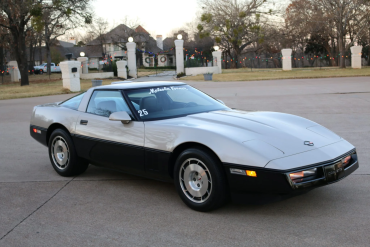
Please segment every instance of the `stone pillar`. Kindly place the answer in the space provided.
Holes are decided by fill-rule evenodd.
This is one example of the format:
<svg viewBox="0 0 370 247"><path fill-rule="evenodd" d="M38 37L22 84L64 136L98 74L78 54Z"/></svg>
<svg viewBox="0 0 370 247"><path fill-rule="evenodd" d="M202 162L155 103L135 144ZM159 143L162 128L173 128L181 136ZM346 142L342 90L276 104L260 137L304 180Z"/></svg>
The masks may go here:
<svg viewBox="0 0 370 247"><path fill-rule="evenodd" d="M282 52L282 69L285 70L292 70L292 58L291 60L292 49L283 49Z"/></svg>
<svg viewBox="0 0 370 247"><path fill-rule="evenodd" d="M81 62L82 69L80 71L80 75L83 74L88 74L88 58L86 57L79 57L78 56L77 61Z"/></svg>
<svg viewBox="0 0 370 247"><path fill-rule="evenodd" d="M177 74L186 72L185 71L184 68L184 58L183 47L184 41L182 40L175 40L174 43L175 43L176 55L176 72Z"/></svg>
<svg viewBox="0 0 370 247"><path fill-rule="evenodd" d="M219 51L216 51L212 52L213 60L213 66L217 66L218 68L218 73L222 73L222 52L218 50Z"/></svg>
<svg viewBox="0 0 370 247"><path fill-rule="evenodd" d="M19 69L17 62L18 61L11 61L9 62L8 63L8 70L10 74L11 78L11 82L20 82L18 81L22 78L21 77Z"/></svg>
<svg viewBox="0 0 370 247"><path fill-rule="evenodd" d="M116 62L117 68L117 73L119 78L123 78L127 79L127 72L126 68L127 64L127 61L123 60L119 61Z"/></svg>
<svg viewBox="0 0 370 247"><path fill-rule="evenodd" d="M352 68L361 69L362 65L361 63L362 57L361 59L362 51L362 46L353 46L349 49L351 49L351 62Z"/></svg>
<svg viewBox="0 0 370 247"><path fill-rule="evenodd" d="M127 51L128 62L129 76L130 76L134 78L137 78L137 73L136 56L136 43L134 42L128 42L126 43Z"/></svg>
<svg viewBox="0 0 370 247"><path fill-rule="evenodd" d="M66 88L73 92L77 92L81 90L80 81L81 62L77 61L65 61L60 63L60 66L62 74L63 84L63 88ZM76 70L76 73L71 71Z"/></svg>

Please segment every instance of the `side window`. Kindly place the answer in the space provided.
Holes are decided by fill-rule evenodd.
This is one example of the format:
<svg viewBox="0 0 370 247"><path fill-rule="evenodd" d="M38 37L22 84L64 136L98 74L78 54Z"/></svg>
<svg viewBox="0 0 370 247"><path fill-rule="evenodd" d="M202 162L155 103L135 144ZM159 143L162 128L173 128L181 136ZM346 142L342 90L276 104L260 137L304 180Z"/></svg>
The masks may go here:
<svg viewBox="0 0 370 247"><path fill-rule="evenodd" d="M67 100L60 104L62 106L75 110L77 110L83 97L85 94L86 93L81 93L83 94L80 94L74 97Z"/></svg>
<svg viewBox="0 0 370 247"><path fill-rule="evenodd" d="M129 115L133 116L128 106L124 100L120 91L103 91L97 90L99 91L94 91L94 92L89 102L87 110L87 113L89 113L106 117L109 117L111 113L122 111L126 111Z"/></svg>
<svg viewBox="0 0 370 247"><path fill-rule="evenodd" d="M53 63L51 63L51 66L55 66L55 64Z"/></svg>

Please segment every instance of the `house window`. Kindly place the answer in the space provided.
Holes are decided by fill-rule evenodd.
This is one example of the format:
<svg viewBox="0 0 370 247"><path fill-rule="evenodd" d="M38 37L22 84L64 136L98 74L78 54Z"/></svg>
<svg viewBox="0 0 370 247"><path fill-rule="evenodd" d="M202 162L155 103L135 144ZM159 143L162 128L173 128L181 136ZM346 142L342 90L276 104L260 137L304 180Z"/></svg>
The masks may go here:
<svg viewBox="0 0 370 247"><path fill-rule="evenodd" d="M173 57L169 57L169 63L172 64L173 64Z"/></svg>

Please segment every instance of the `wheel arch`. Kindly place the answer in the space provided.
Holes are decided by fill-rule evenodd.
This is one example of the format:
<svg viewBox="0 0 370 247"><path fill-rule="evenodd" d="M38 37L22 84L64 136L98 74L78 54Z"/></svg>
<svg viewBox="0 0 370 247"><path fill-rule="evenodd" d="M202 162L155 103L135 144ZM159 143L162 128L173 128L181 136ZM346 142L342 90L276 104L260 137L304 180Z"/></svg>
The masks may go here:
<svg viewBox="0 0 370 247"><path fill-rule="evenodd" d="M51 124L47 130L46 139L46 145L49 145L49 140L51 135L54 131L54 130L58 129L62 129L68 133L70 136L70 133L68 129L63 125L59 123L53 123L52 126Z"/></svg>
<svg viewBox="0 0 370 247"><path fill-rule="evenodd" d="M191 148L199 148L207 151L214 155L215 159L216 157L221 164L221 161L219 157L214 150L213 150L209 147L203 144L196 142L184 142L186 143L182 143L175 148L172 153L169 159L168 172L170 177L173 179L173 176L175 164L176 160L181 153L185 150ZM220 169L223 169L221 166Z"/></svg>

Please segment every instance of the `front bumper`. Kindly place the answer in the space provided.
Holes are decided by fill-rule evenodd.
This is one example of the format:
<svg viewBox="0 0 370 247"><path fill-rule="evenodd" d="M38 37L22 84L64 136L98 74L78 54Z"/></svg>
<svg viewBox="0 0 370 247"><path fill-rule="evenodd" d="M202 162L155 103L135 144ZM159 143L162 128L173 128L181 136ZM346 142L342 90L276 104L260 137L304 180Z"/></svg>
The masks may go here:
<svg viewBox="0 0 370 247"><path fill-rule="evenodd" d="M299 169L292 169L283 171L265 168L248 167L239 165L224 163L225 171L227 175L229 186L232 192L242 193L243 192L252 192L273 193L284 194L300 192L322 186L337 182L341 180L356 170L359 166L356 150L354 149L349 152L342 155L332 160L315 164ZM289 174L295 172L311 169L316 168L318 172L316 177L310 180L302 182L295 182L291 180ZM236 169L256 171L258 177L251 177L244 175L234 174L229 171L233 168ZM342 159L349 155L353 156L352 157L351 163L344 167L341 164Z"/></svg>

